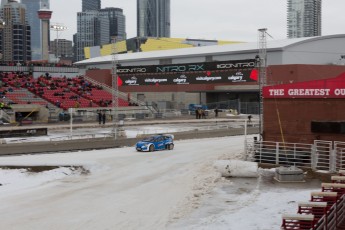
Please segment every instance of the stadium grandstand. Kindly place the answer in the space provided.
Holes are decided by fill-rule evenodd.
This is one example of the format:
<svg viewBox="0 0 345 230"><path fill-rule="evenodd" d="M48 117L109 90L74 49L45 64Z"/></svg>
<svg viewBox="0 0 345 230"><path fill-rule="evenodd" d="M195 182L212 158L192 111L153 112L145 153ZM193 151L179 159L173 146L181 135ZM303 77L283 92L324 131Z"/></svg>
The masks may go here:
<svg viewBox="0 0 345 230"><path fill-rule="evenodd" d="M116 106L118 111L122 107L122 118L126 114L130 114L142 109L138 102L130 99L129 95L120 93L116 94L117 98L113 98L113 89L103 84L94 81L85 76L74 75L74 77L58 76L53 76L47 73L35 78L30 72L26 73L17 71L19 72L2 72L0 75L0 118L1 122L10 123L18 123L21 118L28 123L42 123L57 120L62 113L67 113L71 108L81 116L87 115L81 119L83 120L88 119L95 120L96 114L100 111L106 112L109 120L112 118L112 109ZM128 107L136 105L135 109ZM117 101L116 105L112 103Z"/></svg>
<svg viewBox="0 0 345 230"><path fill-rule="evenodd" d="M202 46L219 45L231 44L244 43L237 41L231 41L209 40L195 39L175 38L153 37L135 37L127 40L116 42L115 48L117 53L122 53L145 52L163 50L168 50L184 48L198 47ZM86 59L92 58L100 56L106 56L112 54L113 44L107 44L100 47L101 46L91 47L85 47L84 50Z"/></svg>

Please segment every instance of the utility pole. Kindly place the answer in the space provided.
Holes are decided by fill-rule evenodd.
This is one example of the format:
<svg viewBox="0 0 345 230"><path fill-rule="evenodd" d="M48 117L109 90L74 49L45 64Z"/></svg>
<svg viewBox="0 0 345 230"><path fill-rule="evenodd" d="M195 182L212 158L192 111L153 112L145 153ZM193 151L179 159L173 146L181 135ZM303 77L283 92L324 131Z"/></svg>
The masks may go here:
<svg viewBox="0 0 345 230"><path fill-rule="evenodd" d="M112 38L112 90L112 102L113 110L112 114L113 130L115 141L117 138L117 127L116 123L117 119L118 101L118 82L117 71L118 59L116 49L116 38L114 35Z"/></svg>

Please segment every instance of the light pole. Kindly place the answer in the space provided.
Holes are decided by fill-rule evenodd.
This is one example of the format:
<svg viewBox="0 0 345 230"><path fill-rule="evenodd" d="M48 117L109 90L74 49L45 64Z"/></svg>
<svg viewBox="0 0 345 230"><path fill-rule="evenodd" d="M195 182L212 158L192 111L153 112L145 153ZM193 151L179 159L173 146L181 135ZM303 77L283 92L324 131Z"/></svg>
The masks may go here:
<svg viewBox="0 0 345 230"><path fill-rule="evenodd" d="M256 67L258 71L258 76L259 94L259 106L258 110L259 114L259 132L260 138L261 140L262 134L262 101L262 84L261 67L261 59L259 55L256 55L255 58Z"/></svg>
<svg viewBox="0 0 345 230"><path fill-rule="evenodd" d="M266 38L267 32L267 28L261 28L263 29L258 29L259 35L259 55L256 55L255 59L257 64L257 67L259 71L259 80L258 78L259 84L259 93L260 91L259 98L260 102L259 103L259 123L260 127L259 128L260 136L260 140L264 139L263 138L263 131L264 131L263 127L264 119L263 94L263 88L266 84L266 72L267 52L267 36Z"/></svg>
<svg viewBox="0 0 345 230"><path fill-rule="evenodd" d="M56 31L56 39L55 46L56 44L55 52L56 62L58 62L59 54L59 32L60 32L64 31L68 29L65 25L64 27L62 24L55 23L57 24L54 24L50 25L50 29L54 31Z"/></svg>
<svg viewBox="0 0 345 230"><path fill-rule="evenodd" d="M112 96L113 114L112 120L113 118L113 129L115 141L117 138L117 125L116 125L118 105L118 87L117 72L117 68L118 62L116 48L116 36L112 37L112 86L113 92Z"/></svg>

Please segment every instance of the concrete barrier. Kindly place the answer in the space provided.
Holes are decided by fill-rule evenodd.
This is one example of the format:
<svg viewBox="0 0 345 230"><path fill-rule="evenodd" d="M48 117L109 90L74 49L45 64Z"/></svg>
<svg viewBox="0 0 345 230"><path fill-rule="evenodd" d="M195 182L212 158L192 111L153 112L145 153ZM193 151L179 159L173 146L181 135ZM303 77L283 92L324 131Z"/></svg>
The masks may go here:
<svg viewBox="0 0 345 230"><path fill-rule="evenodd" d="M108 137L106 138L98 138L80 139L74 140L54 141L36 142L32 142L9 144L5 144L1 145L0 154L1 155L28 154L42 153L63 152L83 150L103 149L110 148L115 148L127 146L134 146L136 142L143 138L119 138L115 141L113 137ZM243 129L221 129L217 130L193 131L174 133L174 139L177 140L192 139L209 138L240 135L243 135ZM248 128L248 134L258 134L258 128Z"/></svg>

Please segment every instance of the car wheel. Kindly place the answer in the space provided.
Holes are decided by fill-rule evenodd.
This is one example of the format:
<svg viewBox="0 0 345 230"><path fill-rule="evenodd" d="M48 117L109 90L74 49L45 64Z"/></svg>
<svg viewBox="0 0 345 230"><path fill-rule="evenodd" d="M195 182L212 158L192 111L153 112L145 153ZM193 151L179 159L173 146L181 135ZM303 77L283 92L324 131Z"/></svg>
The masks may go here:
<svg viewBox="0 0 345 230"><path fill-rule="evenodd" d="M154 150L154 145L150 145L149 150L151 152L155 151Z"/></svg>
<svg viewBox="0 0 345 230"><path fill-rule="evenodd" d="M169 144L168 148L169 150L173 150L174 146L174 144Z"/></svg>

